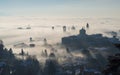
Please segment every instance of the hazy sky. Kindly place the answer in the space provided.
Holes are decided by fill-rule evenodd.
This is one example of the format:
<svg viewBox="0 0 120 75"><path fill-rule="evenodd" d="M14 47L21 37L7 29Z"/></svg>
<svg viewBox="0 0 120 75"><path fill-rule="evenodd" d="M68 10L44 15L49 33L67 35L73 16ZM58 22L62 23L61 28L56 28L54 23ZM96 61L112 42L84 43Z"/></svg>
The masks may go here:
<svg viewBox="0 0 120 75"><path fill-rule="evenodd" d="M29 16L46 17L79 17L77 18L82 17L120 17L120 0L0 0L0 17L13 16L22 16L27 17L27 16L31 17Z"/></svg>

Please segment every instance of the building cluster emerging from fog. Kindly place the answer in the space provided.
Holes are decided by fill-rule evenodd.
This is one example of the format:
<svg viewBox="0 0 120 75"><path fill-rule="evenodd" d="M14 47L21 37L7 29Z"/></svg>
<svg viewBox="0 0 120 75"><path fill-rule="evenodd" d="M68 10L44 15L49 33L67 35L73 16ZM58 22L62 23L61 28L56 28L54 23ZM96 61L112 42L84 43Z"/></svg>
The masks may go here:
<svg viewBox="0 0 120 75"><path fill-rule="evenodd" d="M38 44L39 43L36 44L34 39L31 36L29 39L29 45L25 43L19 43L14 45L14 48L21 48L21 52L18 54L14 54L12 48L9 49L5 48L4 44L2 40L0 42L0 75L118 75L120 66L120 58L119 60L120 55L119 52L120 54L119 48L120 50L120 40L115 36L114 36L111 38L106 37L101 34L96 34L88 35L87 33L87 29L83 28L81 28L78 35L72 35L67 37L63 37L61 38L61 42L60 44L58 43L54 46L50 44L49 45L48 39L42 37L44 44L43 46L46 48L50 48L51 50L52 51L48 51L47 49L42 50L41 53L40 58L44 59L44 63L37 59L36 56L29 55L29 53L24 52L24 49L22 48L33 48L37 46ZM63 26L63 32L67 32L67 26ZM77 29L76 28L74 25L70 28L73 30ZM109 67L110 65L109 70L107 66L106 66L108 63L110 59ZM86 28L90 29L89 28L89 25L87 22ZM116 67L118 68L113 71L112 72L113 67L116 68ZM56 27L52 26L52 30L55 30L55 28ZM31 27L29 26L25 29L31 29ZM111 60L114 60L114 58L116 62L111 62ZM20 27L19 27L18 29L24 29ZM115 64L116 65L111 65L111 63ZM63 50L56 49L59 48ZM108 59L109 55L111 57ZM62 53L59 51L63 51ZM55 47L58 46L60 47Z"/></svg>
<svg viewBox="0 0 120 75"><path fill-rule="evenodd" d="M79 74L82 75L101 75L100 72L101 71L102 71L105 66L107 62L107 57L114 54L119 53L120 46L120 42L118 38L115 37L117 36L113 36L113 38L104 37L102 34L95 34L89 35L87 34L85 29L84 28L80 29L80 30L78 35L76 35L65 37L62 38L62 44L69 49L69 50L74 52L75 51L80 51L85 57L85 59L87 63L84 63L84 68L85 66L87 70L84 69L84 73L86 71L90 73L87 74L85 73L83 74ZM94 73L98 73L99 74L94 74ZM83 68L82 69L83 71ZM98 70L100 71L97 71Z"/></svg>
<svg viewBox="0 0 120 75"><path fill-rule="evenodd" d="M97 34L89 35L87 34L85 29L83 28L81 29L80 30L78 35L75 35L67 37L63 37L62 40L62 44L63 44L70 47L82 48L95 47L105 47L109 46L114 45L119 47L120 45L120 41L117 37L116 39L116 36L113 36L113 38L104 37L102 34Z"/></svg>

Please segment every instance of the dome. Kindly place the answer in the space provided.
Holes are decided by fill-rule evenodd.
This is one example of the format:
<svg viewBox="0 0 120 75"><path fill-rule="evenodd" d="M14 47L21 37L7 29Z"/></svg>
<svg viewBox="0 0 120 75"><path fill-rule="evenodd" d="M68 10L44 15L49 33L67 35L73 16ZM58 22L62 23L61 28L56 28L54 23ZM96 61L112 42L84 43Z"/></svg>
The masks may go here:
<svg viewBox="0 0 120 75"><path fill-rule="evenodd" d="M86 35L86 31L83 27L79 32L80 35Z"/></svg>

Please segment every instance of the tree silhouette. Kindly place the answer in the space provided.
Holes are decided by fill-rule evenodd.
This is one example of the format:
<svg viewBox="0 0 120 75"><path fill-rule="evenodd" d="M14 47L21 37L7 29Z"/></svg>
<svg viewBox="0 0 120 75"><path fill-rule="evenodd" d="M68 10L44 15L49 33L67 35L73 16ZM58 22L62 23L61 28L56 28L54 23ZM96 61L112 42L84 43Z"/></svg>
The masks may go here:
<svg viewBox="0 0 120 75"><path fill-rule="evenodd" d="M120 75L120 53L118 53L112 56L109 56L108 59L108 65L107 66L103 72L105 75L110 75L108 74L116 75Z"/></svg>
<svg viewBox="0 0 120 75"><path fill-rule="evenodd" d="M44 73L46 75L55 75L58 68L58 64L56 60L48 59L47 59L45 64Z"/></svg>

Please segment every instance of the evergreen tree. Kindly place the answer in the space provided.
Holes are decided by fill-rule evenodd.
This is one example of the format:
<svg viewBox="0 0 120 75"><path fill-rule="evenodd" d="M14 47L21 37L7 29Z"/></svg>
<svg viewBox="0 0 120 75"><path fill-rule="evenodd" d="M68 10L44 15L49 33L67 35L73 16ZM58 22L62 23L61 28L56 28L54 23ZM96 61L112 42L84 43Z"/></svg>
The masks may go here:
<svg viewBox="0 0 120 75"><path fill-rule="evenodd" d="M116 75L120 75L120 53L116 54L112 56L109 56L108 59L108 64L104 71L103 70L104 75L110 75L108 74Z"/></svg>
<svg viewBox="0 0 120 75"><path fill-rule="evenodd" d="M45 64L44 73L46 75L55 75L57 71L58 67L58 64L56 60L48 59L47 59Z"/></svg>

